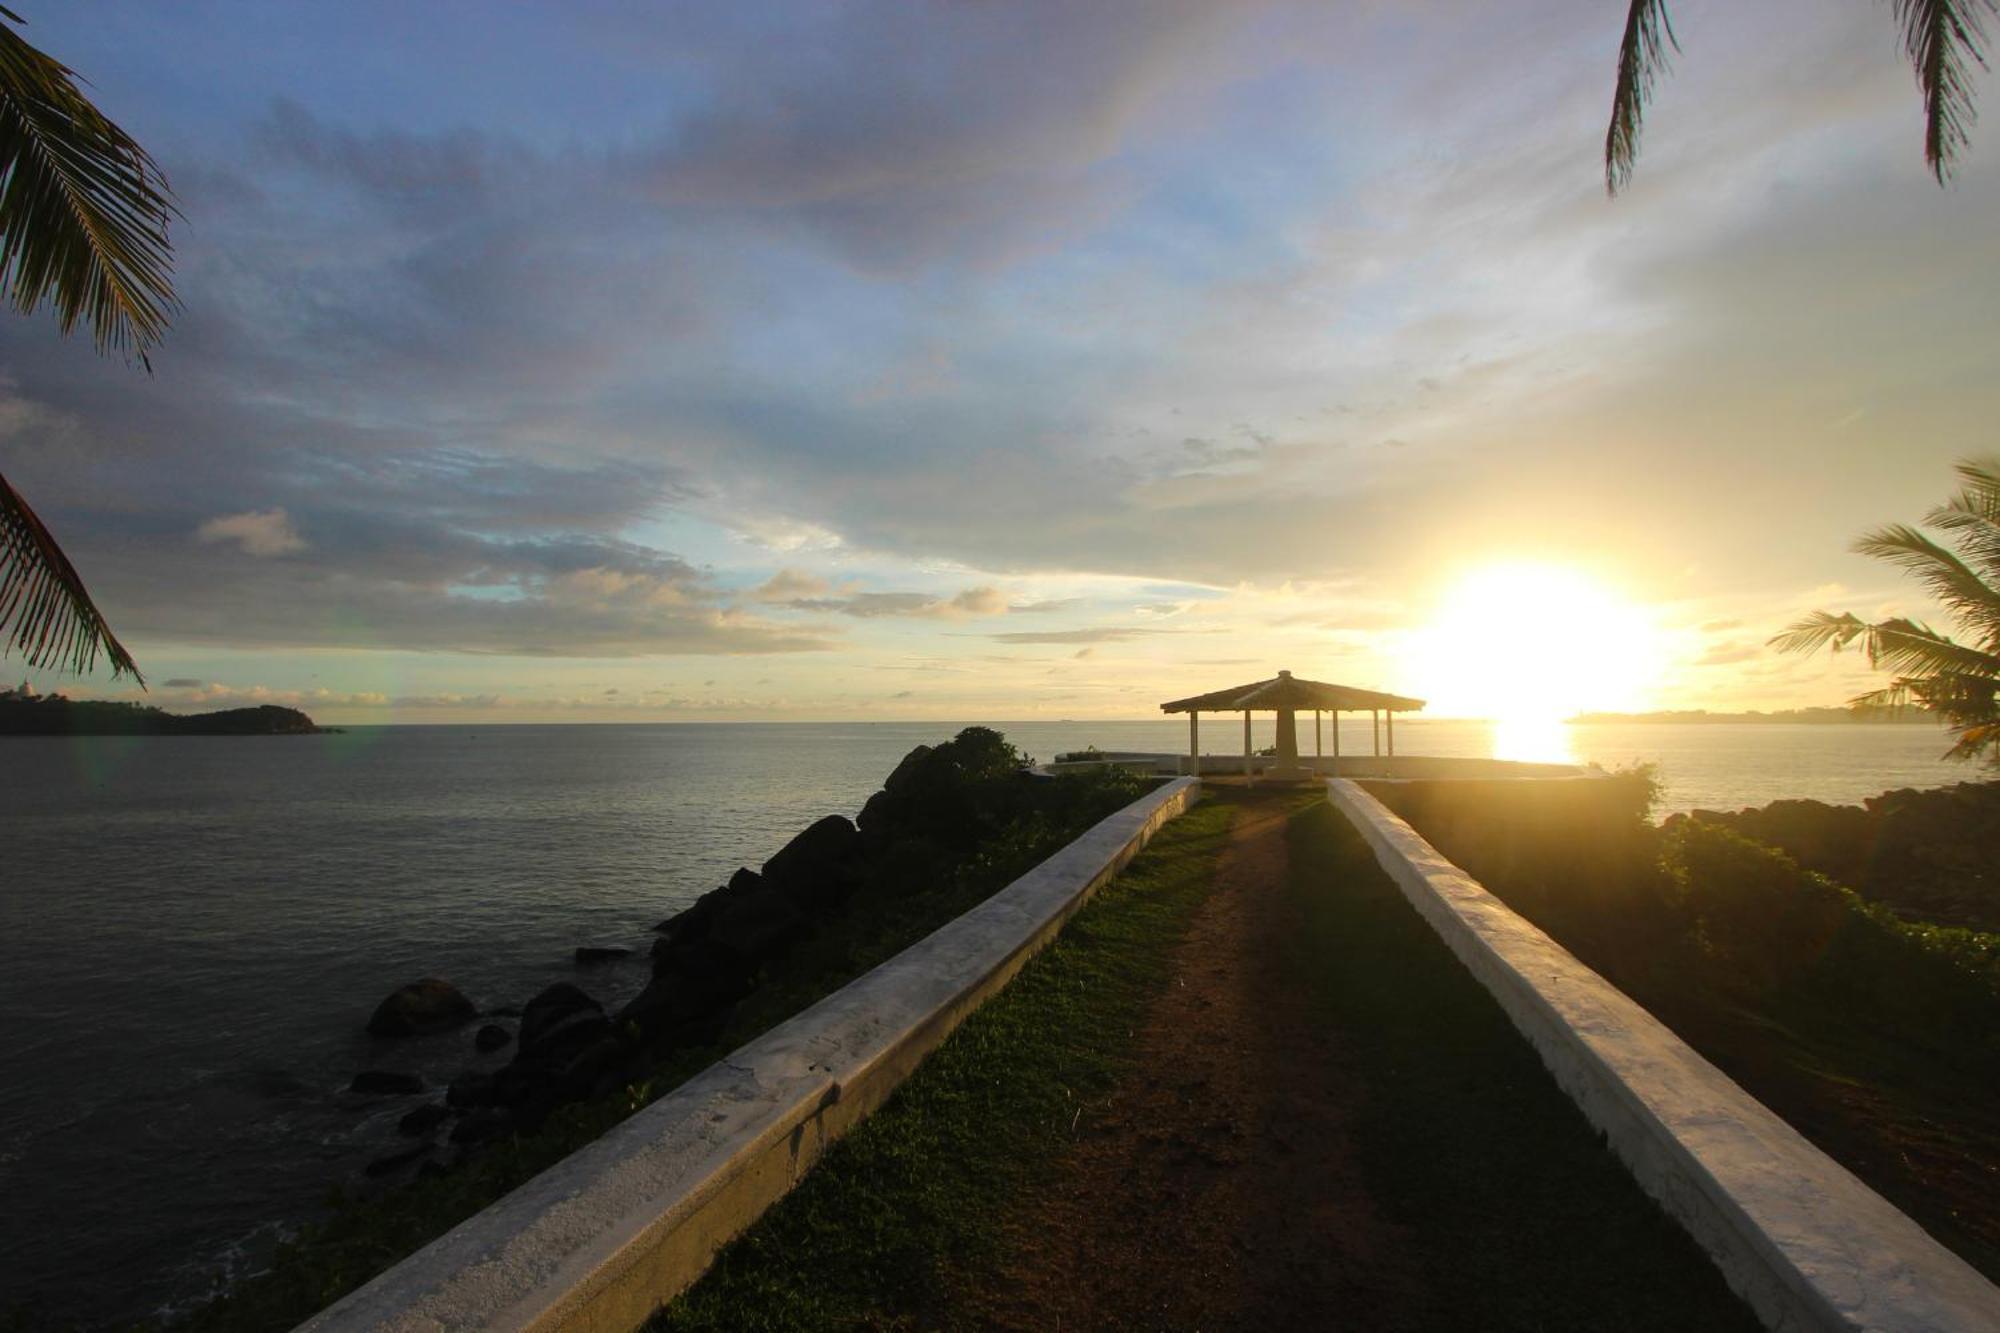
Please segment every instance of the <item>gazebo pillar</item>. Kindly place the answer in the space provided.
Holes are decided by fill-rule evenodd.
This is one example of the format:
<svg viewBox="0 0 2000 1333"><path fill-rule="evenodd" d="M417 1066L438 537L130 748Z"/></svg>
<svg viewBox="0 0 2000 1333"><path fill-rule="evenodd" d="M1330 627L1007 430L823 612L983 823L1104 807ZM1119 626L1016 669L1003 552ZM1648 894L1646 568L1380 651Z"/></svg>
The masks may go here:
<svg viewBox="0 0 2000 1333"><path fill-rule="evenodd" d="M1317 760L1324 757L1322 726L1322 710L1314 709L1315 727L1315 754Z"/></svg>
<svg viewBox="0 0 2000 1333"><path fill-rule="evenodd" d="M1373 740L1373 751L1376 758L1381 757L1382 751L1381 720L1381 709L1371 709L1371 725Z"/></svg>
<svg viewBox="0 0 2000 1333"><path fill-rule="evenodd" d="M1393 721L1394 717L1394 709L1386 711L1386 725L1387 753L1390 758L1395 756Z"/></svg>
<svg viewBox="0 0 2000 1333"><path fill-rule="evenodd" d="M1251 711L1247 709L1243 711L1243 772L1247 785L1254 785Z"/></svg>
<svg viewBox="0 0 2000 1333"><path fill-rule="evenodd" d="M1277 711L1277 768L1296 771L1298 764L1296 710L1280 707Z"/></svg>
<svg viewBox="0 0 2000 1333"><path fill-rule="evenodd" d="M1190 759L1189 776L1200 777L1200 755L1198 722L1199 710L1189 710L1190 748Z"/></svg>
<svg viewBox="0 0 2000 1333"><path fill-rule="evenodd" d="M1337 776L1339 771L1340 750L1339 709L1331 709L1330 726L1333 748L1333 756L1334 760L1333 773Z"/></svg>

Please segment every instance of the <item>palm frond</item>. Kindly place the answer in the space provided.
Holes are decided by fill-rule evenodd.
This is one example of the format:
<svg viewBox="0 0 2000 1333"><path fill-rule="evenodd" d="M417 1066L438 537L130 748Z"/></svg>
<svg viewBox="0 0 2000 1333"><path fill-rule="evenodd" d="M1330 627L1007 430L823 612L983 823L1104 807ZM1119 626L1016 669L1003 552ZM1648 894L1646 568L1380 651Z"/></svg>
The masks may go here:
<svg viewBox="0 0 2000 1333"><path fill-rule="evenodd" d="M1767 641L1767 645L1784 652L1810 653L1827 646L1838 653L1873 628L1851 613L1836 615L1818 610Z"/></svg>
<svg viewBox="0 0 2000 1333"><path fill-rule="evenodd" d="M10 302L24 314L50 303L64 334L87 321L100 351L130 352L149 365L148 349L160 339L177 304L172 287L168 225L176 210L161 172L141 146L93 106L76 85L70 69L33 47L0 21L0 281Z"/></svg>
<svg viewBox="0 0 2000 1333"><path fill-rule="evenodd" d="M1964 561L1979 566L1983 578L2000 586L2000 460L1964 460L1955 467L1964 485L1947 503L1931 510L1924 519L1928 525L1948 533Z"/></svg>
<svg viewBox="0 0 2000 1333"><path fill-rule="evenodd" d="M1897 565L1915 577L1934 598L1975 629L1985 641L2000 639L2000 589L1988 584L1955 554L1908 525L1891 525L1863 535L1853 546L1854 551Z"/></svg>
<svg viewBox="0 0 2000 1333"><path fill-rule="evenodd" d="M1902 28L1905 49L1913 64L1923 97L1926 129L1925 160L1940 186L1949 179L1956 160L1969 141L1969 129L1975 118L1971 81L1973 67L1985 68L1983 16L1995 8L1993 0L1895 0L1894 13Z"/></svg>
<svg viewBox="0 0 2000 1333"><path fill-rule="evenodd" d="M1667 69L1669 50L1679 50L1664 0L1631 0L1624 33L1620 46L1612 112L1605 145L1606 192L1614 195L1629 182L1636 159L1645 108L1659 75Z"/></svg>
<svg viewBox="0 0 2000 1333"><path fill-rule="evenodd" d="M98 611L73 566L24 498L0 475L0 630L7 634L5 653L19 651L30 666L59 668L81 673L92 668L101 649L108 657L114 674L130 673L142 686L145 682L135 662Z"/></svg>

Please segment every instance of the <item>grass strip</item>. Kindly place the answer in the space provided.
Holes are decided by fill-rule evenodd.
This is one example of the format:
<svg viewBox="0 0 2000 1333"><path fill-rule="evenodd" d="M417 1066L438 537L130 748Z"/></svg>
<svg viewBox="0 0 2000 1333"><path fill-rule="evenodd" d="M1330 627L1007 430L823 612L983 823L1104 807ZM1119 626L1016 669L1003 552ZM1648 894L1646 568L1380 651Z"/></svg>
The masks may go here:
<svg viewBox="0 0 2000 1333"><path fill-rule="evenodd" d="M1291 884L1305 921L1285 960L1337 1030L1365 1092L1355 1122L1357 1153L1368 1189L1389 1220L1407 1226L1425 1272L1423 1328L1751 1331L1759 1325L1693 1240L1644 1193L1491 998L1407 902L1352 825L1330 805L1316 805L1295 816L1290 827Z"/></svg>
<svg viewBox="0 0 2000 1333"><path fill-rule="evenodd" d="M1207 801L1165 827L1120 876L1100 892L1005 990L968 1019L876 1115L836 1145L803 1183L721 1253L708 1275L661 1313L652 1326L661 1330L772 1330L951 1325L952 1275L991 1259L1002 1244L998 1225L1007 1201L1050 1169L1092 1101L1106 1096L1130 1063L1130 1031L1166 979L1172 948L1211 886L1235 807Z"/></svg>

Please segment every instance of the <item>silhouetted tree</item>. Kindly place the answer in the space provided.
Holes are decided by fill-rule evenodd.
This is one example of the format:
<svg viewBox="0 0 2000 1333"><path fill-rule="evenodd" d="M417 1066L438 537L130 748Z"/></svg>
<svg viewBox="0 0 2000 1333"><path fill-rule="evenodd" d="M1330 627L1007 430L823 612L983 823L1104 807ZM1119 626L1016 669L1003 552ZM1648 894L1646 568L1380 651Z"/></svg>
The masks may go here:
<svg viewBox="0 0 2000 1333"><path fill-rule="evenodd" d="M128 353L149 369L148 350L163 334L175 307L167 226L175 209L163 176L144 148L95 108L76 86L72 71L25 41L0 21L0 279L10 303L25 315L48 303L65 336L81 321L90 325L98 351ZM136 663L112 632L67 556L19 492L0 475L0 634L32 665L87 671L103 650L115 674L128 672L144 684ZM1 6L0 17L17 25L25 20Z"/></svg>
<svg viewBox="0 0 2000 1333"><path fill-rule="evenodd" d="M1899 566L1916 577L1957 623L1964 643L1902 616L1870 624L1849 613L1815 612L1770 641L1784 651L1812 652L1823 646L1838 651L1858 643L1871 666L1894 673L1890 685L1851 701L1858 706L1885 707L1913 703L1941 716L1958 737L1950 757L1979 758L2000 765L2000 459L1961 461L1956 471L1964 484L1958 494L1926 516L1925 525L1944 533L1953 550L1907 525L1892 525L1869 533L1855 543L1854 550Z"/></svg>
<svg viewBox="0 0 2000 1333"><path fill-rule="evenodd" d="M1968 130L1975 117L1971 84L1974 68L1984 69L1985 15L2000 11L1994 0L1894 0L1893 11L1923 97L1925 121L1925 161L1942 186L1968 142ZM1631 0L1618 60L1618 74L1605 150L1606 188L1614 194L1628 182L1635 164L1644 109L1659 74L1666 70L1670 50L1678 50L1665 0Z"/></svg>

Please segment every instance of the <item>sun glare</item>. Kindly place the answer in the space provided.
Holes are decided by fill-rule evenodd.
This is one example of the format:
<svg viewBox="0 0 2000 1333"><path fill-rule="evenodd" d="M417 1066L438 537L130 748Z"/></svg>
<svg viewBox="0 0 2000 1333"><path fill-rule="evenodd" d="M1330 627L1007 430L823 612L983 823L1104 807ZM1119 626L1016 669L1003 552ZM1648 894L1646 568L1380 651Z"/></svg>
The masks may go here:
<svg viewBox="0 0 2000 1333"><path fill-rule="evenodd" d="M1495 756L1519 759L1565 759L1570 756L1563 719L1582 711L1624 711L1644 709L1660 672L1663 644L1648 615L1586 574L1568 567L1528 564L1486 566L1467 575L1446 594L1430 621L1412 637L1408 676L1434 716L1488 718L1495 722Z"/></svg>

